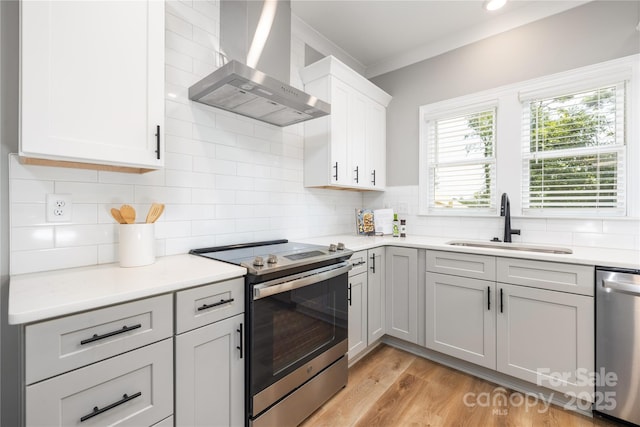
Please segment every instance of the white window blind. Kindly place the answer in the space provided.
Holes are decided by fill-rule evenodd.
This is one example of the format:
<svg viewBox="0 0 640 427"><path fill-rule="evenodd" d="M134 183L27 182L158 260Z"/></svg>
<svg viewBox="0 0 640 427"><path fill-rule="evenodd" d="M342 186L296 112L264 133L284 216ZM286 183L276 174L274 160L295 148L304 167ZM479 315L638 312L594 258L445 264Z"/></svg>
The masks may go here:
<svg viewBox="0 0 640 427"><path fill-rule="evenodd" d="M432 213L449 211L475 213L495 210L495 123L496 113L495 108L485 108L481 110L449 117L431 118L427 124L427 179L428 183L427 210Z"/></svg>
<svg viewBox="0 0 640 427"><path fill-rule="evenodd" d="M593 215L625 215L625 175L625 83L612 85L579 92L531 99L523 103L523 122L522 126L523 166L522 196L524 214Z"/></svg>

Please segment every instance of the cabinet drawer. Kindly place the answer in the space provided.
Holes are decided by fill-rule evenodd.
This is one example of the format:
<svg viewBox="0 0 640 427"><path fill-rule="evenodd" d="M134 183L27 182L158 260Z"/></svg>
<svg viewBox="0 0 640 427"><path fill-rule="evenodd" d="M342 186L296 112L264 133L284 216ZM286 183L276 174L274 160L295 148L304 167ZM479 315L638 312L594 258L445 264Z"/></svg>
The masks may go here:
<svg viewBox="0 0 640 427"><path fill-rule="evenodd" d="M89 426L106 425L133 426L151 425L160 421L171 415L173 411L173 339L165 340L30 386L26 387L26 426L75 426L80 424Z"/></svg>
<svg viewBox="0 0 640 427"><path fill-rule="evenodd" d="M499 282L572 293L593 296L594 292L594 267L590 266L509 258L497 258L497 281Z"/></svg>
<svg viewBox="0 0 640 427"><path fill-rule="evenodd" d="M353 276L358 274L367 272L367 251L357 251L359 252L354 252L352 256L349 260L353 268L349 271L349 276Z"/></svg>
<svg viewBox="0 0 640 427"><path fill-rule="evenodd" d="M28 384L48 378L163 339L172 335L172 296L168 294L60 318L25 326L25 379Z"/></svg>
<svg viewBox="0 0 640 427"><path fill-rule="evenodd" d="M496 277L496 268L495 257L491 256L441 251L427 251L427 271L473 278L485 280L494 281Z"/></svg>
<svg viewBox="0 0 640 427"><path fill-rule="evenodd" d="M244 312L244 278L238 278L230 280L211 284L178 292L176 298L176 330L177 334L221 320Z"/></svg>

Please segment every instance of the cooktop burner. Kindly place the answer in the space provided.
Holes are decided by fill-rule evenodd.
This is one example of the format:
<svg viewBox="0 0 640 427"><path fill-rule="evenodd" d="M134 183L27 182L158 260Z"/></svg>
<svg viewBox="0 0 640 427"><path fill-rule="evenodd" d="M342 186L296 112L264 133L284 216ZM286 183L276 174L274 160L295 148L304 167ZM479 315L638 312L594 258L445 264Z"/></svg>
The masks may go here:
<svg viewBox="0 0 640 427"><path fill-rule="evenodd" d="M336 263L350 258L353 252L340 243L325 246L291 242L284 240L279 240L213 247L191 250L190 253L220 261L226 262L245 267L251 275L263 275L280 272L288 273L291 269L312 268L318 264L326 265L334 262Z"/></svg>

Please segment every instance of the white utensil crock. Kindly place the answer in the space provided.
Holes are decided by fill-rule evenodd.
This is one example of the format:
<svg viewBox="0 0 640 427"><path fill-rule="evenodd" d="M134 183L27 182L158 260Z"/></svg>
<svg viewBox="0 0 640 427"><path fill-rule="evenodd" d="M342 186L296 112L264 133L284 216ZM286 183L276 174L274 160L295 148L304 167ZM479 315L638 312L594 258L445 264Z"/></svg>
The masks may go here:
<svg viewBox="0 0 640 427"><path fill-rule="evenodd" d="M119 224L119 254L121 267L134 267L152 264L155 262L155 246L154 223L140 223L138 224Z"/></svg>

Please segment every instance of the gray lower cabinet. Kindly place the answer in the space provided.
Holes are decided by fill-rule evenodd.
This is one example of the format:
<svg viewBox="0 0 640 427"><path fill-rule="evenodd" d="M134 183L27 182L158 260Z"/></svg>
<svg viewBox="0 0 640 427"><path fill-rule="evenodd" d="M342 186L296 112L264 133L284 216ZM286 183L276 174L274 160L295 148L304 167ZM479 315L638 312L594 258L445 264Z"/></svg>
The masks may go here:
<svg viewBox="0 0 640 427"><path fill-rule="evenodd" d="M565 393L571 393L587 401L595 390L586 375L592 373L594 368L594 302L592 297L507 284L498 283L497 338L497 371Z"/></svg>
<svg viewBox="0 0 640 427"><path fill-rule="evenodd" d="M175 418L177 426L242 426L244 422L244 355L242 339L244 315L241 314L177 335L175 339L176 403Z"/></svg>
<svg viewBox="0 0 640 427"><path fill-rule="evenodd" d="M348 314L348 358L351 360L367 348L368 343L367 338L367 272L349 276L348 303L349 301Z"/></svg>
<svg viewBox="0 0 640 427"><path fill-rule="evenodd" d="M493 257L428 250L427 258L426 291L426 347L507 374L514 377L587 400L592 400L594 389L588 376L594 371L594 321L593 266L577 265L500 257Z"/></svg>
<svg viewBox="0 0 640 427"><path fill-rule="evenodd" d="M495 310L495 283L483 280L437 273L426 272L426 347L494 370L496 366L496 342L495 325L496 321Z"/></svg>
<svg viewBox="0 0 640 427"><path fill-rule="evenodd" d="M26 386L26 426L69 426L82 425L95 426L102 425L137 426L152 425L165 419L173 413L173 368L172 339L170 338L34 384Z"/></svg>
<svg viewBox="0 0 640 427"><path fill-rule="evenodd" d="M367 325L368 331L367 338L369 346L384 335L386 326L385 315L386 300L385 287L385 246L368 250L367 299Z"/></svg>
<svg viewBox="0 0 640 427"><path fill-rule="evenodd" d="M385 255L386 261L386 334L417 344L418 340L418 319L417 315L418 305L418 278L417 264L418 250L414 248L387 247Z"/></svg>

